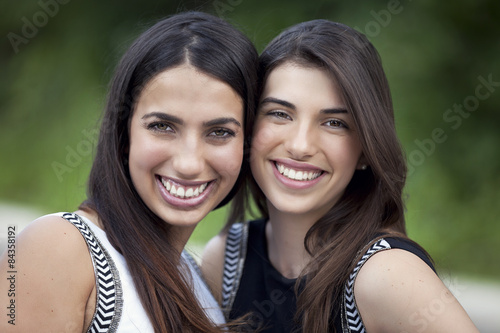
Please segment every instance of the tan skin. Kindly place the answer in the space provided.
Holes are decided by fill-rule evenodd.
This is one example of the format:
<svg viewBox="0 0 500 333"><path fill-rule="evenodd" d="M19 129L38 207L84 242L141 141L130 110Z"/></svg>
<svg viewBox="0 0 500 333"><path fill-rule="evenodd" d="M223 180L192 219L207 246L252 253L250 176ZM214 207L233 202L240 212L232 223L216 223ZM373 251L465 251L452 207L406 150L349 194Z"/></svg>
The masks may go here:
<svg viewBox="0 0 500 333"><path fill-rule="evenodd" d="M378 252L364 264L356 279L354 289L357 305L368 332L479 332L470 319L460 304L430 267L415 255L407 251L396 249Z"/></svg>
<svg viewBox="0 0 500 333"><path fill-rule="evenodd" d="M0 321L0 332L50 332L57 328L61 331L68 332L81 332L88 327L95 311L96 299L96 290L94 273L90 255L86 243L77 229L59 216L49 215L35 220L20 233L16 241L16 291L15 298L16 310L15 327L4 320ZM5 273L8 269L7 257L5 252L0 261L0 269ZM11 298L3 291L0 295L0 304L9 304ZM96 214L77 211L77 213L87 217L93 221L97 221ZM0 290L4 291L8 289L6 278L0 280Z"/></svg>

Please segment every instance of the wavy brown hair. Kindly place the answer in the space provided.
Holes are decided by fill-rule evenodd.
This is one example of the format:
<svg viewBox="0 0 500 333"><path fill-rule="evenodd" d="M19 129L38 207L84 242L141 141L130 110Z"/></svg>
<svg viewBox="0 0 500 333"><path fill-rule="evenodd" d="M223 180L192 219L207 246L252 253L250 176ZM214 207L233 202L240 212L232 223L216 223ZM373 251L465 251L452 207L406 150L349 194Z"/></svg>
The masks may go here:
<svg viewBox="0 0 500 333"><path fill-rule="evenodd" d="M268 76L276 68L285 63L294 63L300 66L318 68L325 71L337 83L346 106L353 118L355 128L362 146L363 154L369 167L365 170L357 170L340 200L309 229L304 241L305 248L313 258L297 281L296 291L300 290L299 283L305 282L304 287L298 295L296 321L300 322L304 332L331 332L334 317L340 314L339 309L333 308L333 304L340 301L344 285L356 262L360 252L376 235L389 234L406 238L403 195L407 169L405 157L396 134L392 100L388 83L377 51L364 35L345 25L325 20L314 20L295 25L283 32L270 42L262 53L259 60L259 80L261 91ZM254 201L261 215L269 218L265 196L253 179L248 179L249 187ZM232 216L241 219L243 215L242 210L236 207L248 207L248 202L237 202ZM236 221L230 220L228 225Z"/></svg>
<svg viewBox="0 0 500 333"><path fill-rule="evenodd" d="M256 92L257 63L258 55L251 41L229 23L212 15L198 12L188 12L171 16L158 22L138 37L126 52L117 67L111 83L106 107L103 118L95 157L88 182L88 199L81 205L80 209L92 209L96 211L111 243L125 258L139 296L156 332L215 332L219 331L208 319L199 305L192 291L179 270L180 253L169 242L170 229L168 221L163 221L146 206L133 186L128 169L129 126L136 100L143 89L154 76L167 69L187 63L202 72L226 83L241 97L244 105L244 130L247 135L253 124ZM235 186L219 206L226 204L240 188L241 182L240 176Z"/></svg>

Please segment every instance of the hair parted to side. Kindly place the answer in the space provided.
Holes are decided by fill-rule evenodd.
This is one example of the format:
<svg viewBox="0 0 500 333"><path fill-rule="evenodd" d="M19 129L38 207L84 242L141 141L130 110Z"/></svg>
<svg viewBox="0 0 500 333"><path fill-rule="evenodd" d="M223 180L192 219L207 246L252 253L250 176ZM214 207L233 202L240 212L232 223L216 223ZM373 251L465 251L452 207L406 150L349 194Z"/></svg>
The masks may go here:
<svg viewBox="0 0 500 333"><path fill-rule="evenodd" d="M390 89L377 51L364 35L345 25L325 20L314 20L295 25L285 30L268 44L259 59L259 80L261 92L270 73L277 67L286 63L294 63L299 66L319 68L328 73L337 84L346 107L352 116L368 167L364 170L357 170L341 198L328 213L315 223L307 233L304 244L313 259L297 281L297 292L300 280L305 280L305 287L298 296L296 320L300 322L305 332L325 332L331 330L331 323L338 310L332 308L333 302L341 298L341 293L361 249L378 233L390 233L405 237L404 203L402 197L406 176L406 161L396 133ZM269 218L265 198L255 181L249 180L251 193L262 216Z"/></svg>
<svg viewBox="0 0 500 333"><path fill-rule="evenodd" d="M126 52L117 67L110 86L106 108L103 116L96 154L88 182L88 199L81 205L81 209L92 209L96 211L111 243L125 258L140 298L156 332L218 332L199 306L193 293L178 269L180 255L168 241L169 225L149 210L135 190L128 171L129 126L136 102L142 90L153 77L165 70L187 63L202 72L226 83L242 98L244 108L245 134L249 134L253 125L256 91L258 54L250 40L228 22L209 14L197 12L187 12L171 16L158 22L138 37ZM236 185L219 206L224 205L239 191L241 181L240 176ZM242 170L242 175L248 170Z"/></svg>

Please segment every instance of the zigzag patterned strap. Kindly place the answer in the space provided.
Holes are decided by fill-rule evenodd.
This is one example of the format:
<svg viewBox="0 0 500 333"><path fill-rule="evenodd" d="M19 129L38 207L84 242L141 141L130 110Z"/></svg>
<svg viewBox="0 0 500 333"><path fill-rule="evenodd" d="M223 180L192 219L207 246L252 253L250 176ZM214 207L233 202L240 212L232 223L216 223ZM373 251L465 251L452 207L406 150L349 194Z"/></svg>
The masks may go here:
<svg viewBox="0 0 500 333"><path fill-rule="evenodd" d="M360 269L367 260L373 255L379 251L389 249L391 248L390 244L382 238L376 242L369 248L358 262L352 273L350 275L349 279L346 283L344 293L342 315L342 328L344 333L367 333L360 315L357 308L354 295L354 281Z"/></svg>
<svg viewBox="0 0 500 333"><path fill-rule="evenodd" d="M86 333L94 333L107 332L111 333L116 332L120 319L123 305L121 283L119 278L118 271L112 259L88 226L77 214L71 213L64 213L62 217L73 224L79 231L87 243L92 260L96 279L97 293L97 302L95 312L89 327Z"/></svg>
<svg viewBox="0 0 500 333"><path fill-rule="evenodd" d="M229 230L226 242L223 274L222 297L222 309L224 314L227 318L231 309L238 289L246 255L248 232L248 223L236 223Z"/></svg>

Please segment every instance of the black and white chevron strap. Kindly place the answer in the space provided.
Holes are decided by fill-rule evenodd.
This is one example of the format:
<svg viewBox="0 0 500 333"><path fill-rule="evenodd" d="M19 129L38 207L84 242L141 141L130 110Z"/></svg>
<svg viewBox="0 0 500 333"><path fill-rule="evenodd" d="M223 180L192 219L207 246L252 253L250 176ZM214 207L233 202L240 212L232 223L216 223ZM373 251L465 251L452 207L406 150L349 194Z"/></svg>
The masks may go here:
<svg viewBox="0 0 500 333"><path fill-rule="evenodd" d="M246 254L246 246L248 234L248 223L236 223L229 230L226 242L223 276L222 297L222 308L227 317L228 315L233 303L239 284Z"/></svg>
<svg viewBox="0 0 500 333"><path fill-rule="evenodd" d="M369 248L358 262L352 273L350 275L349 279L346 283L344 293L344 306L343 311L344 317L342 321L344 332L353 333L366 333L362 320L357 308L354 296L354 281L360 269L367 260L373 255L379 251L389 249L391 248L390 244L383 239L380 239Z"/></svg>
<svg viewBox="0 0 500 333"><path fill-rule="evenodd" d="M116 332L119 322L123 305L121 285L117 269L112 259L109 254L96 237L88 226L77 214L71 213L64 213L62 217L72 223L79 231L87 243L92 260L96 277L97 295L97 300L96 309L91 323L87 331L89 333Z"/></svg>

